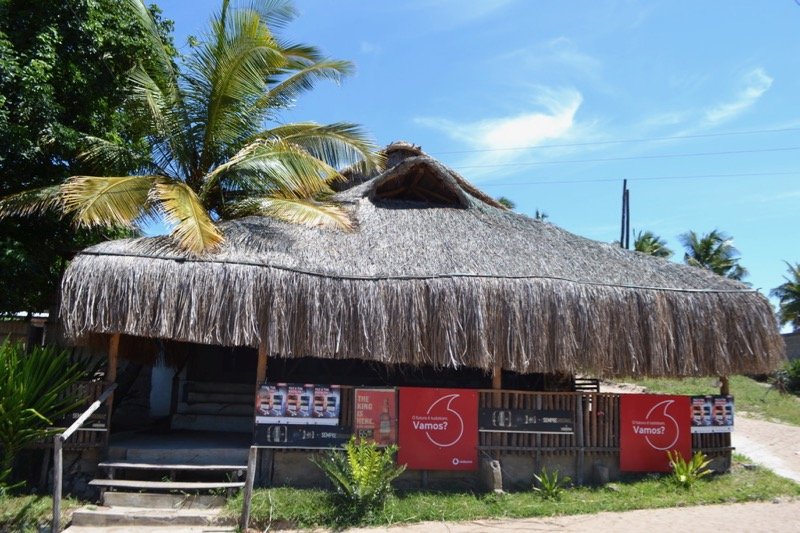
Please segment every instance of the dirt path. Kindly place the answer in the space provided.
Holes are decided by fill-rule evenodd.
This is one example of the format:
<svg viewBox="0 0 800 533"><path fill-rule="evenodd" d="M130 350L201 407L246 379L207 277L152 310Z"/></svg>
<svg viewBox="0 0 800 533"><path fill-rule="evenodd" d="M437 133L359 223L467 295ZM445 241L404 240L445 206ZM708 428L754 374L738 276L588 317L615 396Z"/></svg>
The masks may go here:
<svg viewBox="0 0 800 533"><path fill-rule="evenodd" d="M646 510L623 512L608 512L596 514L545 518L510 520L485 520L461 523L430 522L389 528L375 528L352 530L361 533L397 532L426 533L481 533L489 531L513 531L591 533L599 531L610 531L626 533L645 531L652 533L683 531L724 531L728 533L737 532L797 532L800 528L798 517L800 513L800 501L786 501L778 503L754 503Z"/></svg>

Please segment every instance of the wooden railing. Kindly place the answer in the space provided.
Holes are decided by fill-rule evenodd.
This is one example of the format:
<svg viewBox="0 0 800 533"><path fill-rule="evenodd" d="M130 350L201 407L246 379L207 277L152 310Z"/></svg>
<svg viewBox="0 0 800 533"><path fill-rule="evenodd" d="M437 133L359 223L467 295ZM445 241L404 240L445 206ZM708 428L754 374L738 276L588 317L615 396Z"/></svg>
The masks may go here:
<svg viewBox="0 0 800 533"><path fill-rule="evenodd" d="M54 436L53 445L53 502L52 533L60 533L60 509L62 496L63 474L63 452L64 444L76 431L80 430L82 425L100 408L105 400L110 397L117 387L117 383L112 383L108 388L103 391L91 405L76 419L72 425L63 432ZM92 433L107 433L107 426L101 429L83 430Z"/></svg>

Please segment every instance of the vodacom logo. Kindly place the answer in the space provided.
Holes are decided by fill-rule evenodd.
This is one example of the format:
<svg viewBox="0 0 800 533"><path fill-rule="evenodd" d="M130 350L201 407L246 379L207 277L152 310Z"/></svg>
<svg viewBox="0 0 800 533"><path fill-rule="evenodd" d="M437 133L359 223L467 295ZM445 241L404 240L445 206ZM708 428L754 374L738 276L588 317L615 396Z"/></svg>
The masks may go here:
<svg viewBox="0 0 800 533"><path fill-rule="evenodd" d="M461 396L457 394L450 394L440 397L430 405L425 414L412 416L412 425L415 430L422 431L430 442L441 447L449 447L454 445L462 438L464 430L464 422L460 414L452 407L452 403Z"/></svg>
<svg viewBox="0 0 800 533"><path fill-rule="evenodd" d="M675 418L669 414L668 410L675 400L664 400L654 405L648 412L644 421L633 421L633 429L636 434L644 435L646 440L650 446L657 450L669 450L673 449L679 438L680 430L679 424Z"/></svg>

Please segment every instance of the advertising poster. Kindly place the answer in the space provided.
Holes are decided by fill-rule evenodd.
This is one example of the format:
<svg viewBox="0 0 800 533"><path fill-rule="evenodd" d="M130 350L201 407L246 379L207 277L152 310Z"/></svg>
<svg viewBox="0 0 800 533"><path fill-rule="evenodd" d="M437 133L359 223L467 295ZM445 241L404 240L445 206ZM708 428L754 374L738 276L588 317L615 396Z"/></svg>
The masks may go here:
<svg viewBox="0 0 800 533"><path fill-rule="evenodd" d="M410 470L476 470L478 466L478 395L477 390L430 388L402 387L399 396L399 441L398 464L406 464Z"/></svg>
<svg viewBox="0 0 800 533"><path fill-rule="evenodd" d="M287 425L337 425L339 421L339 411L341 395L339 386L333 385L293 384L279 383L265 383L259 388L256 400L256 411L255 416L256 424Z"/></svg>
<svg viewBox="0 0 800 533"><path fill-rule="evenodd" d="M258 424L255 429L254 442L257 446L283 448L335 448L340 447L348 441L352 434L351 428L347 427L322 425Z"/></svg>
<svg viewBox="0 0 800 533"><path fill-rule="evenodd" d="M557 410L531 410L488 408L481 408L479 414L479 432L527 433L556 434L574 434L573 412L569 411Z"/></svg>
<svg viewBox="0 0 800 533"><path fill-rule="evenodd" d="M355 395L354 432L359 438L374 441L380 446L385 446L397 443L397 410L396 393L394 389L355 389Z"/></svg>
<svg viewBox="0 0 800 533"><path fill-rule="evenodd" d="M644 394L625 394L620 396L620 470L639 472L666 472L671 471L667 451L677 450L687 460L691 459L691 402L689 396L652 395Z"/></svg>
<svg viewBox="0 0 800 533"><path fill-rule="evenodd" d="M734 400L732 396L695 396L691 397L691 433L728 433L733 431L734 421Z"/></svg>

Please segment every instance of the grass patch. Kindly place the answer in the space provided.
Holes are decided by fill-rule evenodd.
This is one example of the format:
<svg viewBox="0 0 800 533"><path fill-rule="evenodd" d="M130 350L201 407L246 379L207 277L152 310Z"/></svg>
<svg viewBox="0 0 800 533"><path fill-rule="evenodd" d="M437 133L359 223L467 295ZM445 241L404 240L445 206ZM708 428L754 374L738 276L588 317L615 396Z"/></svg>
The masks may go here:
<svg viewBox="0 0 800 533"><path fill-rule="evenodd" d="M31 495L12 496L11 495L0 496L0 531L6 531L35 532L40 530L40 526L50 526L52 515L52 500L51 496ZM61 506L62 510L62 528L65 527L72 511L80 505L79 501L71 499L64 499Z"/></svg>
<svg viewBox="0 0 800 533"><path fill-rule="evenodd" d="M582 487L565 490L560 500L546 500L533 491L500 495L468 493L437 493L413 491L400 493L390 498L382 510L370 516L364 523L372 525L387 525L427 521L463 521L488 518L517 518L577 514L722 503L769 500L779 496L800 497L800 485L778 476L763 468L747 469L741 465L748 459L736 455L731 473L702 478L689 490L677 487L664 475L647 475L599 488ZM255 490L251 510L251 526L263 529L270 527L331 527L337 524L336 509L329 503L326 491L283 488ZM238 517L243 500L240 495L228 502L227 512Z"/></svg>
<svg viewBox="0 0 800 533"><path fill-rule="evenodd" d="M744 376L732 376L730 380L730 390L735 399L735 409L740 412L746 412L755 417L767 420L772 420L795 425L800 425L800 398L791 394L782 394L766 385ZM664 378L655 379L632 379L624 381L645 387L651 392L683 395L718 394L719 390L714 378L707 377L703 378L668 379Z"/></svg>

